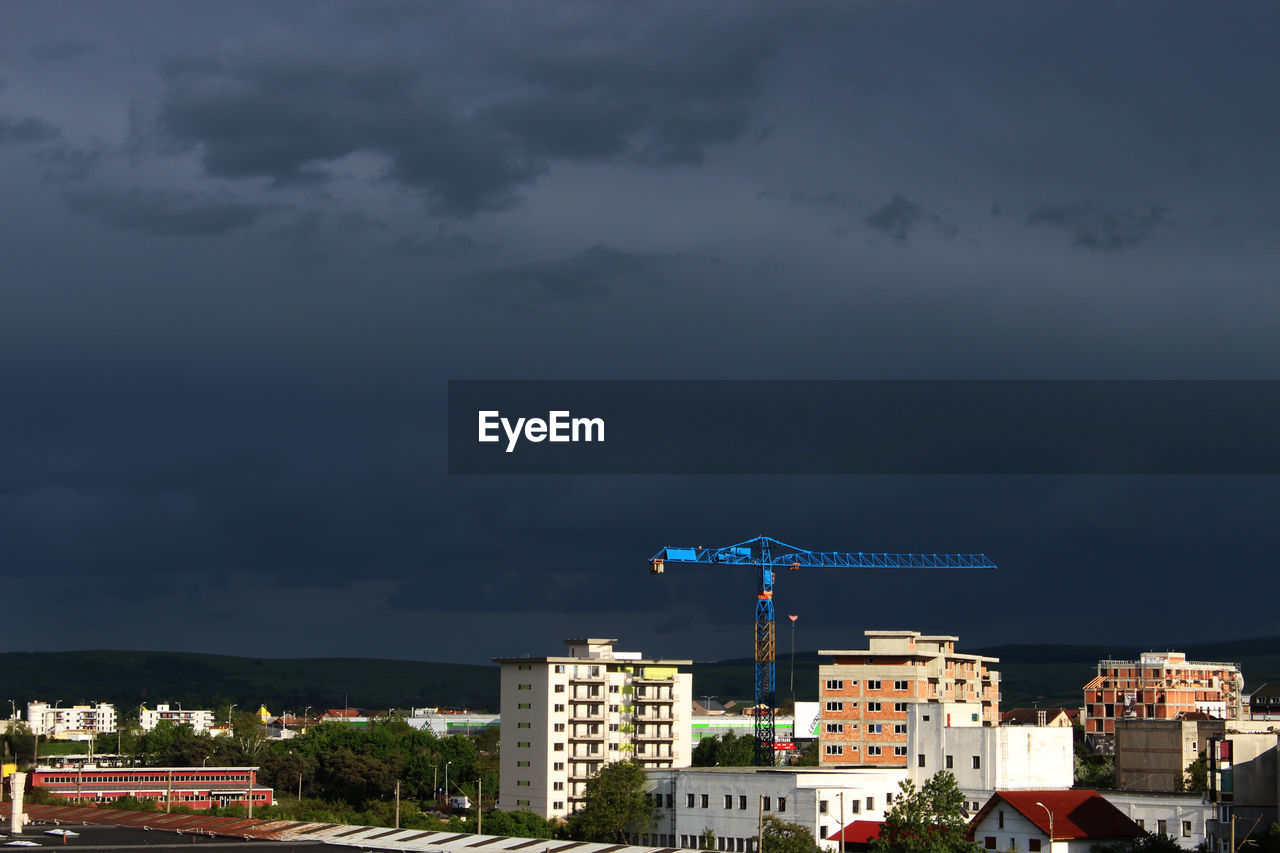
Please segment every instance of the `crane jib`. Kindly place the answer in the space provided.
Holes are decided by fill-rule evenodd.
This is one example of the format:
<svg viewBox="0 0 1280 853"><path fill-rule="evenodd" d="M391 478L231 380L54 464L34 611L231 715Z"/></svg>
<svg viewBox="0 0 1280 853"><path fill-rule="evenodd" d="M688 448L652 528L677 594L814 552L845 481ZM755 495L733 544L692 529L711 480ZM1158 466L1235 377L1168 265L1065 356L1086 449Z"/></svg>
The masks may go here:
<svg viewBox="0 0 1280 853"><path fill-rule="evenodd" d="M775 761L775 740L774 709L776 702L775 658L776 652L773 592L774 567L783 565L792 571L804 567L894 569L997 569L997 565L984 554L954 554L814 552L792 546L769 537L759 537L722 548L682 547L666 547L650 558L650 571L655 574L663 574L665 561L711 564L749 565L759 567L760 573L755 612L755 707L756 765L772 765Z"/></svg>

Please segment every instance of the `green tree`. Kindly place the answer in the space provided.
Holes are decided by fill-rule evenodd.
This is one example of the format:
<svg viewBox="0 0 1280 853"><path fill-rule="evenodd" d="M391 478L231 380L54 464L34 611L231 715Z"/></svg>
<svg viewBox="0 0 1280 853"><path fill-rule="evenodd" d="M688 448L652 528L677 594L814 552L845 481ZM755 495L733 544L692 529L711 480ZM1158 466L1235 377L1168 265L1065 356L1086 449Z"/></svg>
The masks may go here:
<svg viewBox="0 0 1280 853"><path fill-rule="evenodd" d="M1125 842L1121 842L1110 844L1097 844L1090 846L1091 853L1179 853L1183 850L1178 841L1166 835L1146 833Z"/></svg>
<svg viewBox="0 0 1280 853"><path fill-rule="evenodd" d="M650 804L645 792L647 777L639 765L632 760L607 764L586 783L582 808L570 818L569 827L571 837L576 840L608 843L631 844L636 834L647 830L652 823L653 817Z"/></svg>
<svg viewBox="0 0 1280 853"><path fill-rule="evenodd" d="M797 766L819 766L819 740L813 739L803 748L794 764Z"/></svg>
<svg viewBox="0 0 1280 853"><path fill-rule="evenodd" d="M1191 762L1186 768L1184 778L1177 781L1181 783L1181 789L1191 793L1202 794L1207 791L1208 773L1208 764L1205 752L1201 752L1195 761Z"/></svg>
<svg viewBox="0 0 1280 853"><path fill-rule="evenodd" d="M699 849L704 850L715 850L716 846L716 836L714 830L709 827L705 827L700 835L700 842Z"/></svg>
<svg viewBox="0 0 1280 853"><path fill-rule="evenodd" d="M494 835L529 838L553 838L558 827L556 822L546 820L536 813L528 810L519 810L507 812L495 810L484 815L483 826L485 835Z"/></svg>
<svg viewBox="0 0 1280 853"><path fill-rule="evenodd" d="M821 849L816 842L812 833L802 825L786 822L770 815L764 817L762 829L762 853L821 853Z"/></svg>
<svg viewBox="0 0 1280 853"><path fill-rule="evenodd" d="M964 797L951 773L942 770L918 788L909 779L899 783L900 790L887 814L878 838L871 842L870 853L976 853L982 848L965 838L967 823L963 813Z"/></svg>
<svg viewBox="0 0 1280 853"><path fill-rule="evenodd" d="M706 767L719 766L729 767L738 766L753 766L755 742L754 736L743 735L739 736L733 732L727 732L721 735L702 739L695 748L691 758L692 766Z"/></svg>

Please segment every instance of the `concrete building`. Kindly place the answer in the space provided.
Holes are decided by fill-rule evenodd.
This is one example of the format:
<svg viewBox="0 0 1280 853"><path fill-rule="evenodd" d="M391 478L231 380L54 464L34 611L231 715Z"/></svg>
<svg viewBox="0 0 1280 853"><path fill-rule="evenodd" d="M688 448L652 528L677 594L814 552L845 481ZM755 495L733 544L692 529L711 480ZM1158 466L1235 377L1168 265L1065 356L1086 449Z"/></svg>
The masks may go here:
<svg viewBox="0 0 1280 853"><path fill-rule="evenodd" d="M911 705L907 723L908 777L919 786L941 770L953 773L972 813L997 790L1070 788L1074 780L1073 729L1054 726L990 726L983 723L974 703L946 703L930 702Z"/></svg>
<svg viewBox="0 0 1280 853"><path fill-rule="evenodd" d="M1207 830L1212 850L1220 853L1239 848L1241 841L1251 834L1264 834L1270 825L1280 819L1280 735L1275 728L1262 722L1235 721L1228 723L1223 738L1211 738L1208 743L1209 799L1216 810Z"/></svg>
<svg viewBox="0 0 1280 853"><path fill-rule="evenodd" d="M1094 845L1129 841L1143 834L1143 830L1094 790L996 791L969 824L968 837L990 851L1026 851L1030 853L1089 853Z"/></svg>
<svg viewBox="0 0 1280 853"><path fill-rule="evenodd" d="M651 832L640 839L642 844L696 850L707 832L715 836L712 850L741 852L754 851L761 817L770 816L806 827L824 850L837 851L842 830L875 835L907 772L899 768L715 768L648 770L657 819Z"/></svg>
<svg viewBox="0 0 1280 853"><path fill-rule="evenodd" d="M1054 727L1071 728L1074 724L1074 718L1078 717L1078 711L1059 708L1031 708L1021 707L1002 712L1000 716L1000 725L1009 725L1048 726Z"/></svg>
<svg viewBox="0 0 1280 853"><path fill-rule="evenodd" d="M181 805L199 809L221 806L248 806L250 794L255 808L273 804L273 789L256 784L257 767L127 767L105 768L82 764L77 767L38 767L32 773L32 783L55 797L85 804L107 803L125 797L154 800L162 805Z"/></svg>
<svg viewBox="0 0 1280 853"><path fill-rule="evenodd" d="M1211 737L1222 737L1227 722L1220 720L1167 720L1132 718L1122 718L1114 721L1116 789L1123 791L1176 792L1185 789L1180 782L1185 780L1186 768L1205 750Z"/></svg>
<svg viewBox="0 0 1280 853"><path fill-rule="evenodd" d="M1250 720L1257 721L1280 721L1280 684L1272 683L1267 683L1258 688L1250 695L1248 705L1248 715Z"/></svg>
<svg viewBox="0 0 1280 853"><path fill-rule="evenodd" d="M924 635L914 631L865 631L869 648L856 650L826 650L819 653L834 660L819 667L820 737L819 754L822 766L885 766L904 767L908 766L907 726L908 708L919 702L963 703L981 725L998 725L999 673L989 667L999 659L955 652L956 636Z"/></svg>
<svg viewBox="0 0 1280 853"><path fill-rule="evenodd" d="M149 731L153 729L162 721L172 722L176 725L190 725L198 732L206 732L215 724L212 710L185 710L180 707L173 709L167 704L158 704L153 710L141 705L139 711L139 720L141 728L145 731Z"/></svg>
<svg viewBox="0 0 1280 853"><path fill-rule="evenodd" d="M688 766L691 755L691 674L678 670L690 660L646 660L639 653L613 651L614 639L587 638L567 640L568 656L494 659L501 665L501 717L503 730L498 807L504 810L528 809L548 818L568 816L581 803L586 781L608 762L633 759L647 770Z"/></svg>
<svg viewBox="0 0 1280 853"><path fill-rule="evenodd" d="M1214 807L1198 794L1180 794L1120 791L1099 791L1101 795L1145 831L1170 837L1186 850L1196 849L1206 838L1206 830L1214 814Z"/></svg>
<svg viewBox="0 0 1280 853"><path fill-rule="evenodd" d="M1241 719L1243 678L1237 663L1187 661L1184 652L1166 652L1143 652L1138 660L1102 660L1098 662L1097 675L1084 686L1085 733L1091 737L1114 735L1117 718L1174 719L1184 714L1198 711L1218 719Z"/></svg>
<svg viewBox="0 0 1280 853"><path fill-rule="evenodd" d="M114 732L117 728L116 710L112 704L100 703L93 705L76 705L68 708L58 707L59 703L52 707L45 702L36 701L28 703L27 718L28 727L34 734L53 739L86 739L96 734Z"/></svg>

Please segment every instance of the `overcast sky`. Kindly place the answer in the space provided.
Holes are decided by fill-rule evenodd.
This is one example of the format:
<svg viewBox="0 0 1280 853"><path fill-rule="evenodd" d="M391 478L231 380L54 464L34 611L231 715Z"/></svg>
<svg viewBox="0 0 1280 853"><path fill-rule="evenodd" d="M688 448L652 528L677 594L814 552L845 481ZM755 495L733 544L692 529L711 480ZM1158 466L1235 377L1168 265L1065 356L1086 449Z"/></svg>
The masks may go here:
<svg viewBox="0 0 1280 853"><path fill-rule="evenodd" d="M981 573L802 572L779 579L777 608L796 615L799 649L858 647L867 627L958 633L962 645L1049 641L1114 643L1117 655L1184 642L1280 634L1274 542L1276 477L452 477L445 474L445 381L451 378L1280 378L1280 162L1275 3L870 3L280 2L8 2L0 7L0 562L6 585L4 649L149 648L279 656L349 655L482 662L496 655L556 653L567 636L618 636L622 648L699 660L750 655L755 578L745 569L680 566L651 578L645 560L663 545L725 545L763 533L816 550L983 551L1002 568Z"/></svg>

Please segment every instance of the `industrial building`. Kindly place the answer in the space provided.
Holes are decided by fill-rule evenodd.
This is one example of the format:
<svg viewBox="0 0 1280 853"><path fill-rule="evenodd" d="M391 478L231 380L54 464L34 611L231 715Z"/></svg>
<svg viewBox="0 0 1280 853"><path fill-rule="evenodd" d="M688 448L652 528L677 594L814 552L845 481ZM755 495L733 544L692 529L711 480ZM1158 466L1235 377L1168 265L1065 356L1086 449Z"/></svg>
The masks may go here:
<svg viewBox="0 0 1280 853"><path fill-rule="evenodd" d="M1236 663L1187 661L1184 652L1145 652L1136 660L1099 660L1097 667L1097 675L1084 686L1085 733L1092 738L1114 736L1116 720L1127 718L1150 719L1175 719L1188 713L1201 712L1213 718L1233 720L1242 718L1243 677Z"/></svg>
<svg viewBox="0 0 1280 853"><path fill-rule="evenodd" d="M560 657L526 657L494 659L501 665L501 715L503 734L498 807L504 810L531 810L545 818L568 816L582 801L587 780L609 762L631 759L647 770L688 766L691 759L691 674L678 669L691 664L690 660L647 660L640 653L614 651L615 639L585 638L567 640L568 655Z"/></svg>
<svg viewBox="0 0 1280 853"><path fill-rule="evenodd" d="M820 651L821 655L833 657L833 661L819 666L819 755L822 766L908 766L907 721L909 707L920 702L961 703L980 725L998 725L999 673L989 667L999 659L955 652L956 636L924 635L915 631L866 631L867 649Z"/></svg>
<svg viewBox="0 0 1280 853"><path fill-rule="evenodd" d="M257 767L119 767L105 768L82 764L76 767L40 767L31 772L31 784L58 798L86 804L102 804L126 797L153 800L162 805L181 805L197 809L205 809L217 806L248 806L250 793L255 808L273 804L273 789L257 785Z"/></svg>
<svg viewBox="0 0 1280 853"><path fill-rule="evenodd" d="M1210 719L1188 720L1170 720L1122 718L1114 721L1116 789L1126 791L1174 792L1185 789L1186 768L1207 749L1210 738L1223 736L1227 721Z"/></svg>
<svg viewBox="0 0 1280 853"><path fill-rule="evenodd" d="M117 728L117 715L114 706L108 703L98 703L94 705L76 705L64 708L57 703L51 707L47 702L35 701L28 704L27 721L29 729L36 735L53 739L87 739L96 734L115 732Z"/></svg>
<svg viewBox="0 0 1280 853"><path fill-rule="evenodd" d="M707 838L715 851L755 852L760 820L767 815L808 829L824 850L839 851L841 835L876 836L907 772L900 768L714 768L649 770L649 790L654 799L656 818L653 829L639 840L645 845L698 850Z"/></svg>

